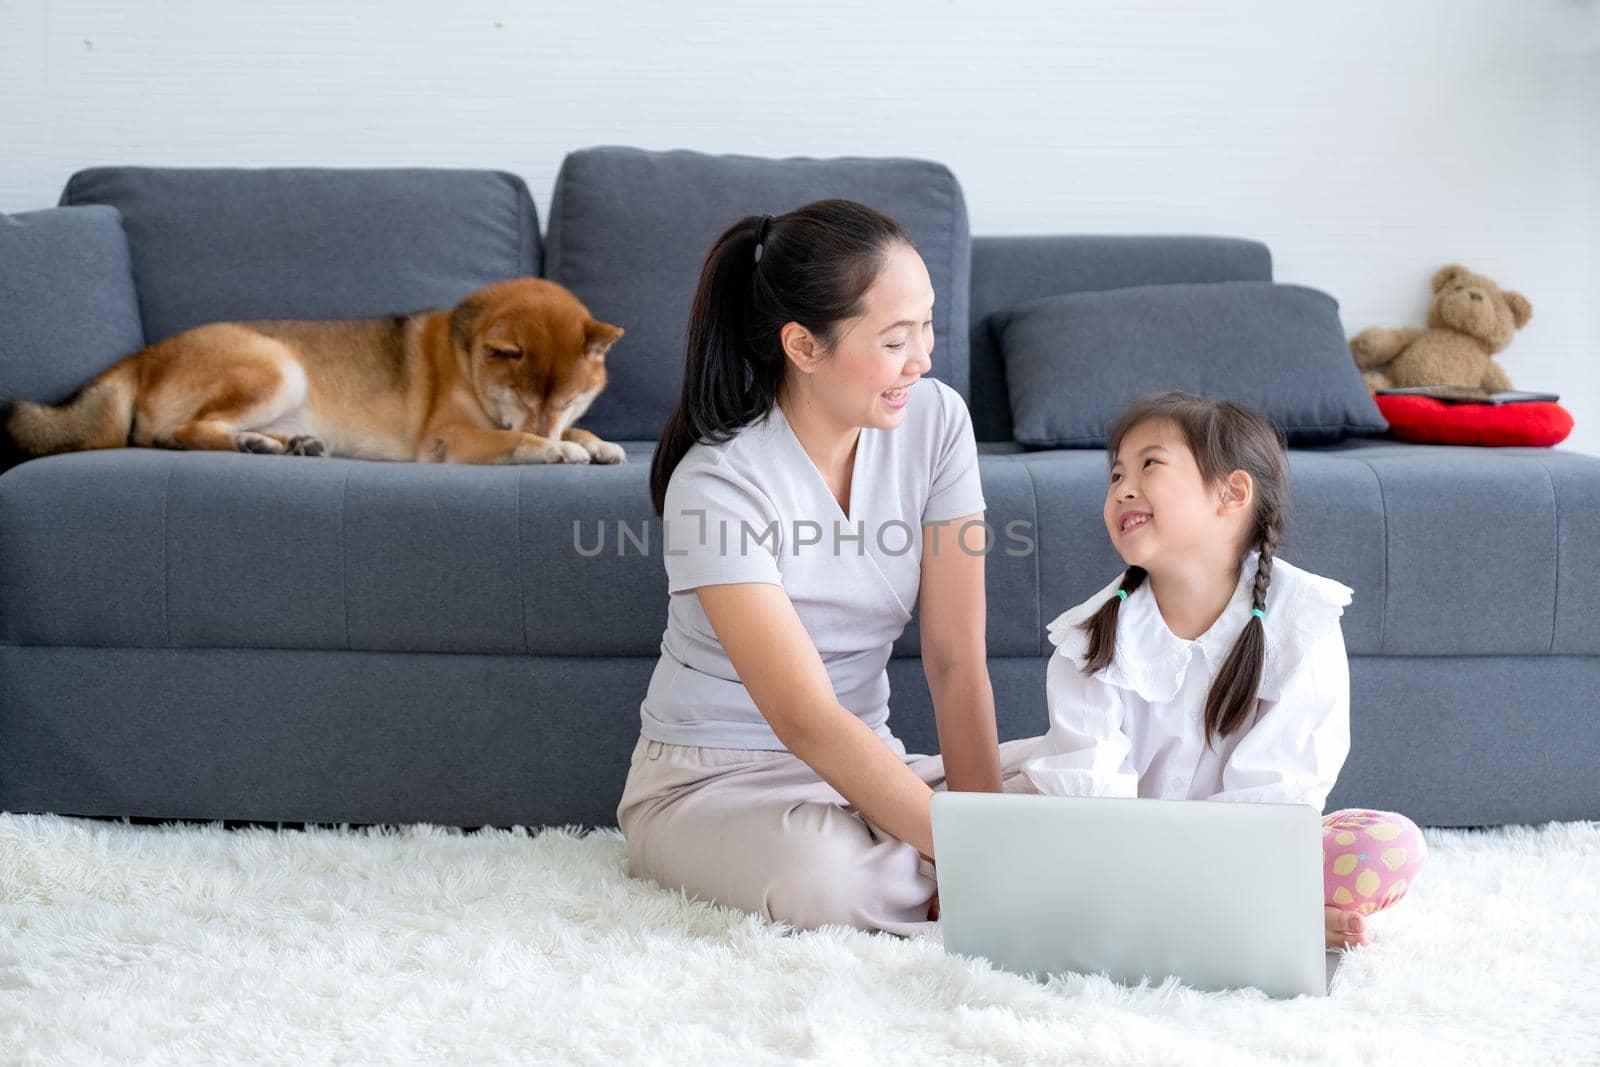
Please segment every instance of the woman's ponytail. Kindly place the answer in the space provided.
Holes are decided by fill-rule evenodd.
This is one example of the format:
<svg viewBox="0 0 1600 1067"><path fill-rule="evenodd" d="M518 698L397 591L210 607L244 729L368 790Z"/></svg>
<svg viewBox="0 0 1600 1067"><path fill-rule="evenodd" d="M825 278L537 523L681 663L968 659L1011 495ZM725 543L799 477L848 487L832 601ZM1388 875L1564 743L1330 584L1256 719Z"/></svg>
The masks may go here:
<svg viewBox="0 0 1600 1067"><path fill-rule="evenodd" d="M781 353L758 352L753 335L755 287L755 232L760 216L747 216L726 229L713 245L705 260L691 308L681 399L663 429L651 465L650 488L654 512L662 515L667 484L674 469L696 441L719 442L767 412L775 402L783 368Z"/></svg>

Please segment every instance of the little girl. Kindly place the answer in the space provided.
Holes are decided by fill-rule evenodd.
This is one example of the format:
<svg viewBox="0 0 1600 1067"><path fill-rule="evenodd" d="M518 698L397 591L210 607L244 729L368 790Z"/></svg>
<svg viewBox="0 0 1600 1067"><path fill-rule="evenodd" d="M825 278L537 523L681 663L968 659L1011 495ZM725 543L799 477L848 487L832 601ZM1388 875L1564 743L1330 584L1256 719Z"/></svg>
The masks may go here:
<svg viewBox="0 0 1600 1067"><path fill-rule="evenodd" d="M1285 524L1288 496L1286 456L1274 428L1246 407L1170 391L1138 401L1120 417L1109 439L1110 474L1103 514L1107 529L1128 570L1094 596L1055 619L1047 630L1056 650L1046 670L1050 727L1023 770L1029 783L1042 794L1311 803L1321 812L1349 750L1349 669L1339 621L1352 589L1274 559ZM1417 826L1399 814L1346 809L1324 818L1326 940L1329 948L1369 942L1365 916L1399 900L1425 860L1426 848Z"/></svg>

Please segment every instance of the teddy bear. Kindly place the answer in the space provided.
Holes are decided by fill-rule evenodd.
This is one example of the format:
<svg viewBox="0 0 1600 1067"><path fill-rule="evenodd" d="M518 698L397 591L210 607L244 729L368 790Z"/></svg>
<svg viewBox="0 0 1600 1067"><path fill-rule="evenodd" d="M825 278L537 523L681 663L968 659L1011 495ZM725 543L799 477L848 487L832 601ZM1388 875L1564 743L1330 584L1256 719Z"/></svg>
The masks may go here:
<svg viewBox="0 0 1600 1067"><path fill-rule="evenodd" d="M1480 388L1493 392L1512 389L1510 379L1491 357L1508 346L1516 330L1527 324L1533 311L1530 302L1521 294L1501 289L1493 280L1454 264L1439 269L1432 278L1433 297L1427 316L1428 329L1392 329L1373 327L1363 330L1349 341L1350 351L1369 389L1440 385Z"/></svg>

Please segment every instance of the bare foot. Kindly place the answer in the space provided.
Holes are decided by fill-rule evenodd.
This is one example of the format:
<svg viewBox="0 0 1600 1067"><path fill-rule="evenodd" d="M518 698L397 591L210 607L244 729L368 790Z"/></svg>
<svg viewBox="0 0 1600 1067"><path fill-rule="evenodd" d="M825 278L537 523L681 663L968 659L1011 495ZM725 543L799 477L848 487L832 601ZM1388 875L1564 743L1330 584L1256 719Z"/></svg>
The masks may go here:
<svg viewBox="0 0 1600 1067"><path fill-rule="evenodd" d="M1326 946L1329 950L1355 947L1359 945L1369 944L1372 939L1365 917L1353 912L1346 912L1332 906L1324 906Z"/></svg>

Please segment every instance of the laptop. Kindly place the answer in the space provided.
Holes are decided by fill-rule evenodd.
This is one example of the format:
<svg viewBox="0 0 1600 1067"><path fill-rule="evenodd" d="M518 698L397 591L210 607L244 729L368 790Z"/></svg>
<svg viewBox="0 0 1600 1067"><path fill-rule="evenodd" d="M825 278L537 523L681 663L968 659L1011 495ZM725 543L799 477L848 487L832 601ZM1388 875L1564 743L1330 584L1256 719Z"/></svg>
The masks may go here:
<svg viewBox="0 0 1600 1067"><path fill-rule="evenodd" d="M1320 814L1309 805L942 792L932 796L932 817L942 926L946 951L987 959L1005 970L1036 976L1065 972L1102 973L1124 984L1175 976L1192 987L1210 991L1252 986L1274 997L1326 996L1338 956L1325 950Z"/></svg>

